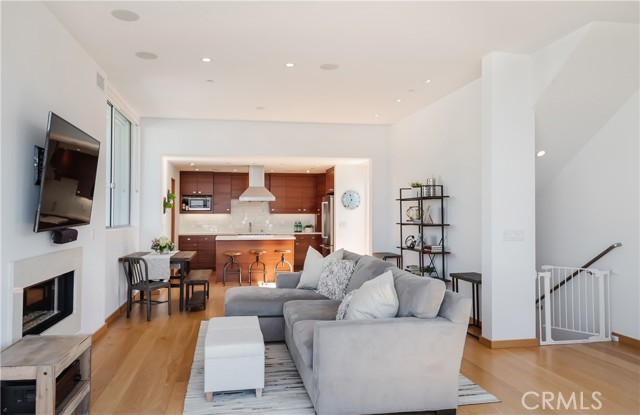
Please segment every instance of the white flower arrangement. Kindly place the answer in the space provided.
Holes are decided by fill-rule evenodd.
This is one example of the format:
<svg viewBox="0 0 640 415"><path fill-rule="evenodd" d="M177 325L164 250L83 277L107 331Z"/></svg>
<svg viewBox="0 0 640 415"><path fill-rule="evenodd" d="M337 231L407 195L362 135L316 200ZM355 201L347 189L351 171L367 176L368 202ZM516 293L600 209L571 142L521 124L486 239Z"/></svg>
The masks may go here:
<svg viewBox="0 0 640 415"><path fill-rule="evenodd" d="M175 249L175 244L169 238L165 236L161 236L152 240L151 249L158 253L166 253Z"/></svg>

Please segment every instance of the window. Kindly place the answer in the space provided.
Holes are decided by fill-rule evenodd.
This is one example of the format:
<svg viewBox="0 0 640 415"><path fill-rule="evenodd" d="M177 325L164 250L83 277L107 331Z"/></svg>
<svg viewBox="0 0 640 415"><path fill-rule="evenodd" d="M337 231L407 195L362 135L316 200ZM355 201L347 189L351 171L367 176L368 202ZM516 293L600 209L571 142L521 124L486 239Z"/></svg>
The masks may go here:
<svg viewBox="0 0 640 415"><path fill-rule="evenodd" d="M128 226L130 222L131 154L131 134L132 126L130 121L115 108L111 103L107 103L107 136L106 183L106 227Z"/></svg>

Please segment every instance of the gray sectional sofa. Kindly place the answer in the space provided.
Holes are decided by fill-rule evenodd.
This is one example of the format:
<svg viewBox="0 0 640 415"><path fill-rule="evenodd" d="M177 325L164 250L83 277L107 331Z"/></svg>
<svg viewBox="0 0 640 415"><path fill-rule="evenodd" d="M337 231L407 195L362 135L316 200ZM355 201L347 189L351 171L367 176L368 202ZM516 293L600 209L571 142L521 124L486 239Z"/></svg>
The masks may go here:
<svg viewBox="0 0 640 415"><path fill-rule="evenodd" d="M347 292L357 289L365 282L378 276L387 270L391 270L399 303L398 316L391 318L352 320L335 320L339 302L310 290L297 289L300 273L278 274L276 288L248 287L235 287L228 290L225 297L225 316L257 315L265 341L285 341L310 397L318 414L367 414L424 411L455 413L458 399L458 377L472 300L446 289L442 281L413 275L377 258L345 251L344 258L356 261L356 266L348 285Z"/></svg>

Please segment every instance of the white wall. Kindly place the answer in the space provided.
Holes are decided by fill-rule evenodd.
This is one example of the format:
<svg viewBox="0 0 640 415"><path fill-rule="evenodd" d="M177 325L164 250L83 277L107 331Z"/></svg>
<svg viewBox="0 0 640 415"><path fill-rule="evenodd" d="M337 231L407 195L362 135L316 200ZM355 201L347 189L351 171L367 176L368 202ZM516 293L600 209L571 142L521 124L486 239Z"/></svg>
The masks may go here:
<svg viewBox="0 0 640 415"><path fill-rule="evenodd" d="M58 22L44 5L38 2L2 2L1 24L2 36L1 54L2 86L1 96L2 172L0 180L3 196L0 273L2 304L2 329L1 344L3 348L10 343L11 329L11 265L14 261L65 249L83 247L82 332L93 332L104 323L105 251L105 198L103 189L105 184L105 152L101 150L92 216L92 224L78 228L78 241L65 245L54 245L50 240L50 232L35 234L32 230L38 195L38 187L33 185L33 167L32 163L33 145L44 145L48 111L54 111L103 143L105 136L105 93L96 86L96 74L103 72Z"/></svg>
<svg viewBox="0 0 640 415"><path fill-rule="evenodd" d="M168 172L163 156L208 156L225 157L252 156L319 157L333 158L340 165L340 158L362 158L371 160L372 170L372 183L378 191L372 193L371 203L373 227L373 248L387 244L390 237L388 223L391 216L388 210L388 201L391 197L388 170L389 161L388 142L389 127L354 125L218 121L159 119L143 119L141 123L142 163L141 192L141 218L140 241L141 247L166 227L160 204L162 192L166 192Z"/></svg>
<svg viewBox="0 0 640 415"><path fill-rule="evenodd" d="M130 253L140 251L138 243L138 228L134 227L126 227L120 228L110 229L106 231L105 269L104 306L103 320L115 312L120 306L126 302L127 284L122 266L118 261L119 258Z"/></svg>
<svg viewBox="0 0 640 415"><path fill-rule="evenodd" d="M594 268L615 270L611 280L611 307L613 331L640 340L640 265L639 261L640 209L639 197L640 173L639 95L637 91L602 128L537 195L537 266L546 265L577 267L582 265L612 243L622 242L622 247L616 249L593 265Z"/></svg>
<svg viewBox="0 0 640 415"><path fill-rule="evenodd" d="M335 194L334 205L335 219L335 250L343 248L352 252L367 254L371 254L372 250L371 237L371 221L370 214L372 210L371 193L370 167L368 162L361 165L336 165L334 186ZM361 201L360 205L354 209L346 209L342 202L342 194L348 190L354 190L360 195Z"/></svg>
<svg viewBox="0 0 640 415"><path fill-rule="evenodd" d="M531 103L531 58L525 55L492 52L483 58L482 66L482 295L485 301L482 307L483 322L482 337L493 341L535 338L535 312L533 292L535 277L535 141L534 114Z"/></svg>
<svg viewBox="0 0 640 415"><path fill-rule="evenodd" d="M450 272L480 272L480 195L481 185L480 164L481 118L480 107L481 80L476 80L429 106L394 124L391 129L392 145L392 163L390 171L392 178L392 194L388 202L390 215L387 221L393 228L393 236L384 247L384 251L398 252L399 227L394 225L399 219L399 208L396 201L399 187L408 187L412 180L424 181L427 177L436 176L437 184L444 184L444 192L451 196L445 203L446 221L452 225L446 230L446 244L453 254L447 256L447 277ZM405 254L405 264L417 264L417 254L409 252ZM467 284L461 282L461 292L470 295L471 291ZM405 229L404 235L411 234Z"/></svg>

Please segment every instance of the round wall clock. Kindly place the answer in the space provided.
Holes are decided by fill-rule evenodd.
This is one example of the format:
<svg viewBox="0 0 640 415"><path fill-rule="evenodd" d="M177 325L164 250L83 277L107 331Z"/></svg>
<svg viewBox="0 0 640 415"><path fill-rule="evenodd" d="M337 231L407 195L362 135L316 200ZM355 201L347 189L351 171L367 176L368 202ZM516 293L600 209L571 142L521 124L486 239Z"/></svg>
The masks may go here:
<svg viewBox="0 0 640 415"><path fill-rule="evenodd" d="M350 209L354 209L358 207L360 203L360 197L359 193L353 190L347 190L349 191L345 191L342 197L342 202L344 207Z"/></svg>

